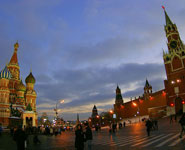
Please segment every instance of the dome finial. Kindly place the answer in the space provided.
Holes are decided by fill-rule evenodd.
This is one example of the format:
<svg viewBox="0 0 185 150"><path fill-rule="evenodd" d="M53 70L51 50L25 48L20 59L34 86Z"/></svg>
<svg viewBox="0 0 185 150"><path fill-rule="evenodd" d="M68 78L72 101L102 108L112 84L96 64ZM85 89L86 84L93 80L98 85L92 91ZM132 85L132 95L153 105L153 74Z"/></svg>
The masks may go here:
<svg viewBox="0 0 185 150"><path fill-rule="evenodd" d="M17 50L19 47L18 40L14 45L14 49Z"/></svg>
<svg viewBox="0 0 185 150"><path fill-rule="evenodd" d="M30 68L30 73L32 73L32 64Z"/></svg>

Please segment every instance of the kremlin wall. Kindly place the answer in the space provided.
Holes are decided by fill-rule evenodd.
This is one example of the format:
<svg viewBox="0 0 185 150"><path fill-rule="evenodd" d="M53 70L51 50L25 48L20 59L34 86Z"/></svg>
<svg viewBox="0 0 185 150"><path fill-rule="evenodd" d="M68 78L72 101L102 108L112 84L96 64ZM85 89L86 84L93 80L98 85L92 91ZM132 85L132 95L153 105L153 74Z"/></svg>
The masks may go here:
<svg viewBox="0 0 185 150"><path fill-rule="evenodd" d="M116 93L116 97L114 107L114 111L117 115L117 118L132 118L138 116L140 117L148 115L149 117L158 118L164 116L175 115L179 115L185 112L185 46L180 37L176 24L173 23L164 8L166 26L165 24L164 29L166 34L167 40L168 53L163 51L163 57L165 68L167 78L164 82L165 89L160 90L154 93L152 92L152 88L147 79L144 87L144 91L143 95L128 102L124 103L121 93L120 89L117 85Z"/></svg>

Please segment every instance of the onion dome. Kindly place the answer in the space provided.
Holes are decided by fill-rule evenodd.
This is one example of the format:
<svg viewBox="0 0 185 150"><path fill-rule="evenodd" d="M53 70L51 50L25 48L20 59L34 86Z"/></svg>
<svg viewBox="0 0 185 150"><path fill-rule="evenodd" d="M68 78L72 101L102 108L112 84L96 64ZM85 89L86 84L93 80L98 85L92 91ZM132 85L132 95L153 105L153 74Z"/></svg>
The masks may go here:
<svg viewBox="0 0 185 150"><path fill-rule="evenodd" d="M18 83L16 90L17 88L17 91L26 91L26 88L22 81L22 79L19 85Z"/></svg>
<svg viewBox="0 0 185 150"><path fill-rule="evenodd" d="M31 83L35 84L36 81L31 71L30 74L26 77L25 82L27 83Z"/></svg>
<svg viewBox="0 0 185 150"><path fill-rule="evenodd" d="M7 79L11 79L12 76L10 72L7 67L6 65L5 67L0 73L0 79L3 78Z"/></svg>

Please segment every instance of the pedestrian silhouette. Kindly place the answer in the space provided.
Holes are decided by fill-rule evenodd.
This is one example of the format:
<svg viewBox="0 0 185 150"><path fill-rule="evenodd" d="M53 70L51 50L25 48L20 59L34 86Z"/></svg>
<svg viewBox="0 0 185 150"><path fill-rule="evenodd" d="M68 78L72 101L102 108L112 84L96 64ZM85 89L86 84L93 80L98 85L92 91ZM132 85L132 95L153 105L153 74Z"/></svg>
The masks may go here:
<svg viewBox="0 0 185 150"><path fill-rule="evenodd" d="M152 123L150 119L149 118L146 122L146 125L145 125L147 128L147 135L150 136L150 132L152 127Z"/></svg>
<svg viewBox="0 0 185 150"><path fill-rule="evenodd" d="M15 131L13 139L16 141L17 146L17 150L25 150L25 142L27 138L25 131L22 130L22 126L20 125L16 131Z"/></svg>
<svg viewBox="0 0 185 150"><path fill-rule="evenodd" d="M85 140L87 144L87 149L90 150L91 150L92 146L92 143L93 137L91 128L90 128L88 123L84 124L86 125L85 138Z"/></svg>
<svg viewBox="0 0 185 150"><path fill-rule="evenodd" d="M82 127L79 123L76 128L75 135L76 136L75 139L75 148L78 150L84 150L84 143L85 139L84 138L84 134L82 128Z"/></svg>
<svg viewBox="0 0 185 150"><path fill-rule="evenodd" d="M183 134L184 132L185 134L185 114L184 112L182 116L179 121L179 122L181 125L181 129L180 138L182 138Z"/></svg>

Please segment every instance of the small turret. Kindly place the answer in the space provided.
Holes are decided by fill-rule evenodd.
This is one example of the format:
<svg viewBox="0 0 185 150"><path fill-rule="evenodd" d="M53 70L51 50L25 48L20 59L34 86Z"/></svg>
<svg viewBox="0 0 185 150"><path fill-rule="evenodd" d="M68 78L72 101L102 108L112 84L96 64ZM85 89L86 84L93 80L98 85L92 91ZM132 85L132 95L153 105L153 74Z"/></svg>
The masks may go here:
<svg viewBox="0 0 185 150"><path fill-rule="evenodd" d="M36 81L32 73L32 71L29 72L31 73L27 76L25 80L26 84L28 90L33 90L34 89L34 85Z"/></svg>

